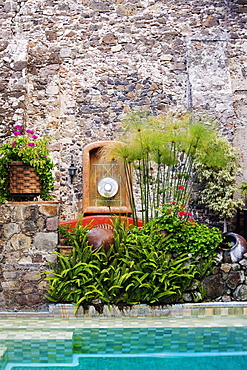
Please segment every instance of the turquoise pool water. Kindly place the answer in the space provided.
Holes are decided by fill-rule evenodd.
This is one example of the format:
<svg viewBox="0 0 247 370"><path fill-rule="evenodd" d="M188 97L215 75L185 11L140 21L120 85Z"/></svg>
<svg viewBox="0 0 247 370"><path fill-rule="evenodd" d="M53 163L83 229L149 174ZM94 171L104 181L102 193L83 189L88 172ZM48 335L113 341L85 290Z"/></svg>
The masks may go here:
<svg viewBox="0 0 247 370"><path fill-rule="evenodd" d="M49 370L53 369L60 370L72 369L77 370L96 369L105 370L139 370L156 370L161 369L178 370L182 369L225 370L231 369L238 370L247 368L247 316L232 317L224 316L220 317L191 318L125 318L119 319L103 318L89 318L66 319L52 318L34 319L30 318L20 319L7 319L0 318L0 351L1 355L0 370L25 370L30 369Z"/></svg>
<svg viewBox="0 0 247 370"><path fill-rule="evenodd" d="M184 369L202 369L206 370L217 369L247 369L247 327L208 327L184 328L174 327L166 328L162 327L154 328L76 328L70 332L70 336L66 339L49 337L50 333L42 331L44 338L15 340L6 340L8 362L5 366L5 370L49 369L64 370L72 367L76 370L92 369L121 370L129 369L134 366L136 370L153 370L164 369L177 370L180 366Z"/></svg>
<svg viewBox="0 0 247 370"><path fill-rule="evenodd" d="M90 369L95 370L128 370L132 369L137 370L156 370L160 369L175 370L181 369L188 370L241 370L246 369L247 355L229 355L219 356L215 355L211 356L201 354L196 356L141 356L129 357L125 355L124 357L85 357L77 358L73 364L41 365L42 364L24 365L13 365L7 367L7 370L25 370L29 369L52 370L64 370L68 369L81 370L86 370Z"/></svg>

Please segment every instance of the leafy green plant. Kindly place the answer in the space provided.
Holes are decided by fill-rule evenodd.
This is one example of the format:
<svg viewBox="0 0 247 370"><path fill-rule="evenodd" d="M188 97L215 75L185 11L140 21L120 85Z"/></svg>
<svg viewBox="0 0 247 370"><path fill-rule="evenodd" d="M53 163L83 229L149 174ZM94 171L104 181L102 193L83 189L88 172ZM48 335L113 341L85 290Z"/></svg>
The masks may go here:
<svg viewBox="0 0 247 370"><path fill-rule="evenodd" d="M54 302L70 302L75 304L77 308L83 304L89 304L96 300L109 304L114 303L132 304L139 303L160 304L182 301L183 292L189 289L194 280L202 278L210 269L213 264L214 249L221 239L217 231L210 233L209 229L193 229L187 238L180 232L182 227L192 227L193 223L179 205L174 204L163 210L163 217L158 217L141 228L126 229L126 225L118 218L113 219L114 231L114 244L107 253L101 248L94 250L88 245L86 228L77 225L76 231L63 230L67 234L67 240L73 247L71 255L67 256L57 253L58 265L51 265L52 270L45 279L49 282L49 288L47 298ZM192 237L194 231L196 236Z"/></svg>
<svg viewBox="0 0 247 370"><path fill-rule="evenodd" d="M239 189L241 190L241 194L244 198L243 202L243 206L245 206L246 208L247 204L247 182L242 182L241 187Z"/></svg>
<svg viewBox="0 0 247 370"><path fill-rule="evenodd" d="M238 189L236 182L237 175L240 170L240 166L237 153L224 137L217 137L213 142L209 144L206 152L202 156L202 153L198 153L198 156L195 165L197 176L197 180L202 186L201 190L198 193L197 202L201 203L224 219L224 232L227 232L227 219L233 216L233 215L236 210L244 205L242 200L234 197L234 196ZM207 161L209 157L211 161Z"/></svg>
<svg viewBox="0 0 247 370"><path fill-rule="evenodd" d="M90 225L82 226L81 220L83 216L84 215L79 215L78 217L78 221L76 224L75 228L70 228L70 226L68 225L60 225L59 228L60 244L70 246L81 245L85 245L88 236L87 232Z"/></svg>
<svg viewBox="0 0 247 370"><path fill-rule="evenodd" d="M174 202L169 204L165 204L162 209L161 215L147 223L142 229L135 228L128 236L127 241L135 243L141 238L145 242L157 243L161 241L164 251L171 253L175 253L179 255L185 253L189 254L194 258L201 257L208 258L214 255L216 249L222 241L222 234L218 228L210 228L204 224L199 224L195 222L190 212L185 212L183 204Z"/></svg>
<svg viewBox="0 0 247 370"><path fill-rule="evenodd" d="M54 179L52 175L53 164L49 156L49 151L47 150L47 146L51 139L47 136L40 138L31 130L26 130L25 134L23 129L19 124L13 127L15 130L12 137L0 147L0 202L2 203L12 199L12 197L9 191L9 179L10 163L13 161L21 161L33 167L36 174L39 175L41 182L41 193L40 195L41 199L51 199L50 193L53 189Z"/></svg>
<svg viewBox="0 0 247 370"><path fill-rule="evenodd" d="M242 182L240 189L242 194L242 195L246 196L247 192L247 182Z"/></svg>

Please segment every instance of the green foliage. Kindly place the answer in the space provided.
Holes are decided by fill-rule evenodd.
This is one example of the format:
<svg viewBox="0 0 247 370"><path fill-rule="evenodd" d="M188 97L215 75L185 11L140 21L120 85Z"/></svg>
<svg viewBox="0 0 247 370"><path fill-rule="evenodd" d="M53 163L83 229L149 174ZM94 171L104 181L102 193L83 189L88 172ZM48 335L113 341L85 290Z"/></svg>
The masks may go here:
<svg viewBox="0 0 247 370"><path fill-rule="evenodd" d="M222 216L229 215L241 202L233 200L233 194L236 188L235 183L236 179L237 157L234 150L226 139L219 137L214 125L207 119L195 119L190 115L185 115L178 118L164 116L158 117L138 112L129 114L124 122L124 130L120 138L121 142L114 143L104 150L105 154L123 161L125 170L127 192L133 216L137 223L137 205L139 201L136 195L136 185L139 190L142 218L143 222L147 222L158 215L161 206L172 201L181 202L188 206L194 191L194 187L197 170L200 181L203 181L204 187L199 199L207 206ZM133 183L132 176L134 170L136 183Z"/></svg>
<svg viewBox="0 0 247 370"><path fill-rule="evenodd" d="M85 244L87 240L87 232L90 225L84 226L82 226L81 222L82 216L79 215L78 220L76 227L71 229L69 225L60 225L59 227L60 241L61 244L61 240L63 245L71 246L80 245L85 245Z"/></svg>
<svg viewBox="0 0 247 370"><path fill-rule="evenodd" d="M202 258L209 258L215 255L215 250L222 241L222 234L218 228L210 228L206 225L196 223L191 217L191 212L184 212L184 206L179 203L167 204L163 206L162 213L160 216L147 223L142 229L135 228L128 236L127 241L135 243L138 239L142 239L144 244L147 240L151 243L162 243L162 246L165 252L180 254L185 253L190 255L194 258L198 258L199 255Z"/></svg>
<svg viewBox="0 0 247 370"><path fill-rule="evenodd" d="M241 199L235 199L234 196L238 189L236 182L237 175L240 170L240 166L238 160L238 156L232 146L228 142L226 138L221 137L217 137L214 142L209 145L207 150L203 157L199 154L195 162L195 166L197 173L197 181L203 185L201 190L198 195L198 201L216 213L221 217L231 217L238 208L243 206L243 203ZM211 147L216 150L211 151ZM210 157L210 161L206 160Z"/></svg>
<svg viewBox="0 0 247 370"><path fill-rule="evenodd" d="M50 193L53 189L54 179L52 175L53 164L49 156L49 152L47 149L47 145L51 139L48 137L38 138L32 130L27 130L25 134L21 135L22 128L18 125L13 128L15 128L14 135L4 144L0 148L0 202L2 203L12 199L9 190L9 178L10 162L15 161L22 161L34 168L35 173L39 175L41 182L41 199L51 199Z"/></svg>
<svg viewBox="0 0 247 370"><path fill-rule="evenodd" d="M242 195L246 196L247 192L247 182L242 182L240 189L242 194Z"/></svg>
<svg viewBox="0 0 247 370"><path fill-rule="evenodd" d="M71 255L67 256L57 253L58 261L56 266L51 265L53 271L45 278L49 283L49 288L47 298L54 302L69 302L75 304L77 308L82 304L88 304L97 299L108 304L115 303L133 304L140 303L169 303L182 301L182 295L191 285L195 279L200 279L208 273L213 264L213 249L221 239L215 230L210 234L209 229L194 225L183 216L176 215L174 206L172 216L164 211L163 217L158 218L147 224L142 228L135 227L130 230L126 230L125 224L120 222L120 218L114 220L114 243L107 254L102 247L95 250L88 246L86 229L78 225L76 230L72 231L64 230L63 234L68 233L66 242L70 242L73 247ZM180 232L183 225L184 231L191 230L186 239ZM164 225L168 226L164 230Z"/></svg>

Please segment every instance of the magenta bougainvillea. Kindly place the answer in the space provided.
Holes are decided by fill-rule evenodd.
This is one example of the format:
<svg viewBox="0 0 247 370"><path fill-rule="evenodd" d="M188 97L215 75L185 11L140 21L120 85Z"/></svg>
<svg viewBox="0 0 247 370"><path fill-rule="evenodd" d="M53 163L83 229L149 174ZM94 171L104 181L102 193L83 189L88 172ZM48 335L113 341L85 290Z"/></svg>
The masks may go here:
<svg viewBox="0 0 247 370"><path fill-rule="evenodd" d="M52 175L53 163L49 155L49 151L47 148L48 143L50 142L51 138L47 136L41 138L32 130L24 130L21 125L15 125L13 128L13 134L0 148L0 202L6 202L7 200L11 200L11 195L9 191L9 173L10 163L13 161L21 161L33 167L35 171L40 177L42 190L40 195L41 199L51 199L50 193L53 189L54 179Z"/></svg>

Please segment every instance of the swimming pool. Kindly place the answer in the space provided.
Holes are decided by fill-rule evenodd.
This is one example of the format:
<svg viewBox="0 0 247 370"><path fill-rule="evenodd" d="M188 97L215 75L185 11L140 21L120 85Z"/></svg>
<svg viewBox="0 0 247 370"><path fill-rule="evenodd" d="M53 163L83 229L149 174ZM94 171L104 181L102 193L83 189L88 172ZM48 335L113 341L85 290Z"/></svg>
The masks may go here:
<svg viewBox="0 0 247 370"><path fill-rule="evenodd" d="M136 370L149 370L163 369L176 370L180 367L189 370L202 369L206 370L219 369L226 370L234 368L234 370L246 369L247 357L247 316L213 316L201 318L169 318L165 317L135 318L69 318L65 319L53 318L0 318L0 330L1 370L21 370L34 369L47 370L51 369L62 370L72 368L76 370L96 369L115 370L127 370L134 366Z"/></svg>
<svg viewBox="0 0 247 370"><path fill-rule="evenodd" d="M44 370L56 369L57 370L65 370L71 368L75 370L84 370L88 369L99 370L130 370L133 366L135 370L155 370L161 369L178 370L179 368L187 370L228 370L233 369L242 370L246 369L246 364L247 356L243 355L219 356L214 355L212 356L201 355L199 356L136 356L132 357L128 356L120 357L115 357L111 356L107 357L80 357L73 359L75 360L73 364L61 364L51 365L33 364L7 366L6 369L17 370L37 369Z"/></svg>

